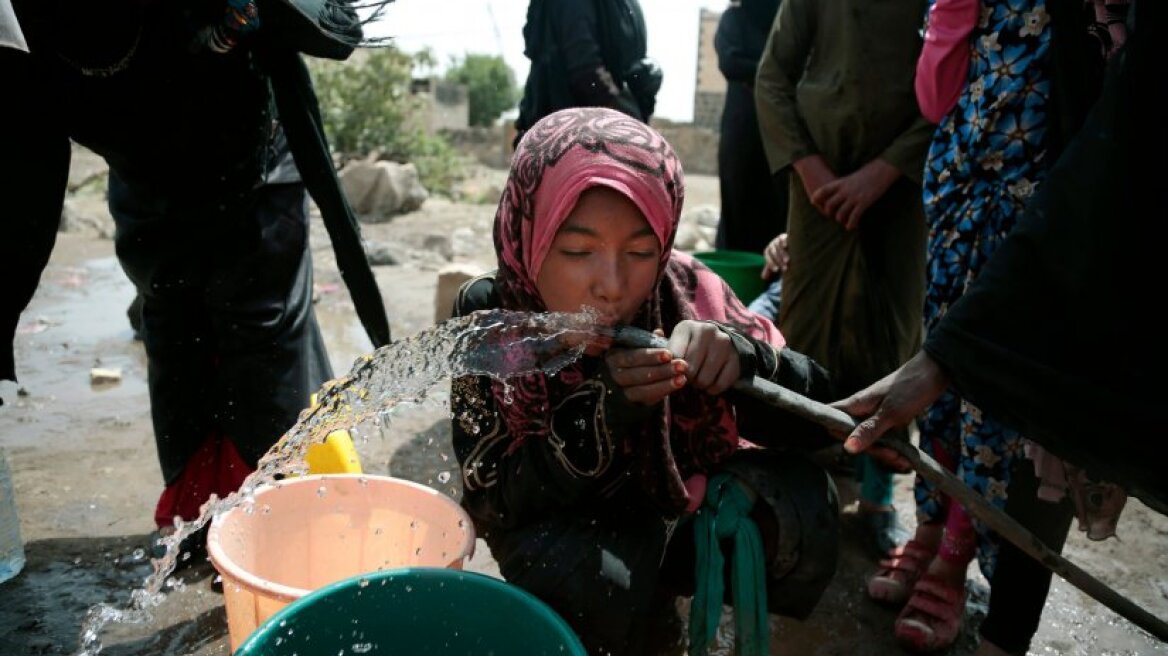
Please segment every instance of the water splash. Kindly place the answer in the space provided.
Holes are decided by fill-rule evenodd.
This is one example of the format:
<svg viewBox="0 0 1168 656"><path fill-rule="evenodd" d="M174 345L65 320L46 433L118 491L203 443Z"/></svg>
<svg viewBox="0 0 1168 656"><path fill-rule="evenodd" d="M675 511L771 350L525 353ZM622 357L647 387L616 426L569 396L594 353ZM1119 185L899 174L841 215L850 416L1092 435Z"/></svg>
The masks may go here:
<svg viewBox="0 0 1168 656"><path fill-rule="evenodd" d="M296 424L260 459L257 470L247 477L238 491L222 499L212 496L202 507L199 517L188 522L176 521L176 532L161 539L167 553L153 562L153 571L141 588L132 591L126 607L100 603L90 608L81 626L79 656L95 656L102 651L101 632L112 623L143 624L154 621L150 611L160 605L175 581L169 577L180 557L180 543L205 526L215 517L241 504L254 501L256 490L283 477L307 474L305 455L310 445L322 442L333 431L347 429L393 411L398 405L422 403L439 382L464 375L486 375L502 381L539 371L551 376L581 357L588 341L609 340L612 332L599 325L597 313L533 313L492 310L452 319L402 340L387 345L357 359L347 375L327 382L317 394L317 405L301 412Z"/></svg>

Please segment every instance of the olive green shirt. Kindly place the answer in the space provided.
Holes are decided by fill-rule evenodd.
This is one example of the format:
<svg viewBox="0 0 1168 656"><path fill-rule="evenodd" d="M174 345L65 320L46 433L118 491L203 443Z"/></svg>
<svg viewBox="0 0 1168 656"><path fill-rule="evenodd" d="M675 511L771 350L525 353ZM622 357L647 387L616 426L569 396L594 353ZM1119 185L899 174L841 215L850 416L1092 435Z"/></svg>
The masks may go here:
<svg viewBox="0 0 1168 656"><path fill-rule="evenodd" d="M922 177L924 158L935 127L920 115L913 86L916 62L922 43L920 35L927 7L927 0L784 0L781 4L758 69L755 94L760 126L771 170L776 173L804 157L818 153L825 157L836 176L849 174L875 158L886 160L919 186Z"/></svg>

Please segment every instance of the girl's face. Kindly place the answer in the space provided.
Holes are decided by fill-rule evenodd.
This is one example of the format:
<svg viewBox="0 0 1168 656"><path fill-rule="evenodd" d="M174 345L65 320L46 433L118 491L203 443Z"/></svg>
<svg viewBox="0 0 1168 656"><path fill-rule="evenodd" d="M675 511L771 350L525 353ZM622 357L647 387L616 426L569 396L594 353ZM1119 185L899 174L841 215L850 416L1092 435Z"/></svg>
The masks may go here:
<svg viewBox="0 0 1168 656"><path fill-rule="evenodd" d="M607 187L600 186L587 189L559 229L544 260L535 285L549 312L579 312L587 307L599 312L601 324L611 326L630 322L654 290L661 246L650 226L634 203L622 194Z"/></svg>

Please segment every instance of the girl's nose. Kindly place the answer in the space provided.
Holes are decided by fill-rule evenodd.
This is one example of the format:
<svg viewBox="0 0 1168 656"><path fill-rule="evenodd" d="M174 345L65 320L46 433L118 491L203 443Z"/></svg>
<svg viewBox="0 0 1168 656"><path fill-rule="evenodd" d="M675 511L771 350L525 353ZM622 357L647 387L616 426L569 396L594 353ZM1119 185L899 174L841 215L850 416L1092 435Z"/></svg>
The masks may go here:
<svg viewBox="0 0 1168 656"><path fill-rule="evenodd" d="M618 302L624 296L626 284L624 272L618 258L606 258L599 263L594 273L592 283L592 293L597 299L610 304Z"/></svg>

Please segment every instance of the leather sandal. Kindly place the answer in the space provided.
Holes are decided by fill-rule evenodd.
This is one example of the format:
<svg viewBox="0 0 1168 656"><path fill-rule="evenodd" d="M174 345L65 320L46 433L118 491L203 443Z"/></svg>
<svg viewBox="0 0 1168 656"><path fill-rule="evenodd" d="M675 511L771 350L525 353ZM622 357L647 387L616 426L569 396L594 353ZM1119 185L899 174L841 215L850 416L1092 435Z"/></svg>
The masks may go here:
<svg viewBox="0 0 1168 656"><path fill-rule="evenodd" d="M889 552L889 558L882 559L876 572L868 581L868 596L874 600L895 605L904 604L910 597L917 582L928 567L936 551L915 540L911 540Z"/></svg>
<svg viewBox="0 0 1168 656"><path fill-rule="evenodd" d="M903 647L918 652L931 652L947 648L955 642L961 627L965 607L966 591L963 584L953 584L933 575L925 574L918 580L908 601L895 623L895 636Z"/></svg>

